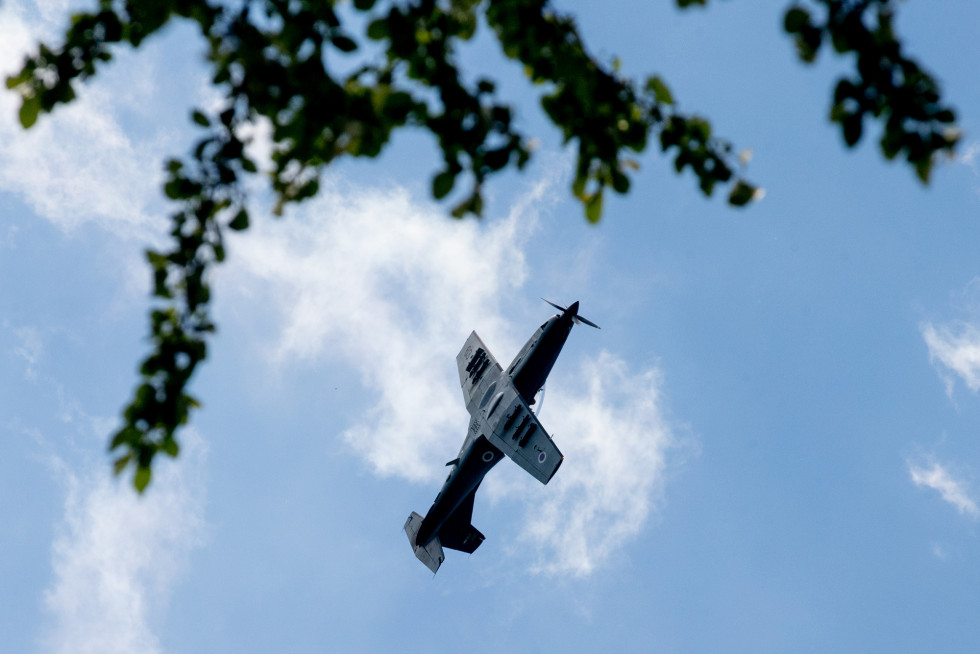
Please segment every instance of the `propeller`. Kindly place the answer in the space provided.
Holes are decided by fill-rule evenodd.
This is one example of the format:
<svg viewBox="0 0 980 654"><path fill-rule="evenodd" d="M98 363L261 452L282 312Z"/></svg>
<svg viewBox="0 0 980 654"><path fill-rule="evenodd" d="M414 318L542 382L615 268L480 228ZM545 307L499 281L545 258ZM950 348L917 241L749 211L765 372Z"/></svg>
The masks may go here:
<svg viewBox="0 0 980 654"><path fill-rule="evenodd" d="M575 324L579 324L583 323L597 329L601 329L598 325L594 323L582 316L578 315L578 310L579 302L577 301L567 308L556 304L544 298L540 298L545 302L555 308L563 312L563 314L570 314L571 318Z"/></svg>

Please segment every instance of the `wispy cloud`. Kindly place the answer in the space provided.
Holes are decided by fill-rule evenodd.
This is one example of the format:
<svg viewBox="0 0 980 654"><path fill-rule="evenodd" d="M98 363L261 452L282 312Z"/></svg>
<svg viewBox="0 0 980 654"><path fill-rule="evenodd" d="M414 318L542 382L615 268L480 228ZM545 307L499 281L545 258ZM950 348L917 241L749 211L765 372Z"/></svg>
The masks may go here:
<svg viewBox="0 0 980 654"><path fill-rule="evenodd" d="M60 654L127 654L131 652L161 653L160 639L153 631L154 616L159 616L166 606L172 588L187 563L188 552L201 543L203 536L203 486L199 477L205 449L203 442L192 430L185 431L180 465L162 462L156 466L154 483L144 497L138 497L127 484L109 478L102 460L83 469L75 469L54 455L51 462L66 491L64 516L52 546L53 585L44 593L44 602L54 621L43 639L44 651Z"/></svg>
<svg viewBox="0 0 980 654"><path fill-rule="evenodd" d="M947 393L951 395L957 377L974 393L980 391L980 276L972 280L962 289L951 294L951 306L958 318L941 321L926 321L921 326L921 332L928 348L931 361L935 364L946 386Z"/></svg>
<svg viewBox="0 0 980 654"><path fill-rule="evenodd" d="M980 518L980 509L974 499L969 495L966 484L961 480L956 479L944 466L937 462L932 461L925 465L919 465L910 461L906 461L912 481L916 486L928 488L938 491L943 499L954 506L958 512L974 519Z"/></svg>
<svg viewBox="0 0 980 654"><path fill-rule="evenodd" d="M79 89L79 97L69 105L60 107L52 114L43 116L29 131L19 125L20 98L11 91L0 91L0 190L16 194L40 216L69 233L88 223L94 223L119 236L144 240L157 232L147 205L159 202L162 161L166 145L158 136L151 135L138 138L123 128L118 117L122 108L145 104L152 88L148 84L153 75L133 74L131 82L110 84L102 80ZM67 2L45 2L34 6L16 1L0 4L0 76L4 77L16 71L40 38L47 37L67 19ZM146 92L134 95L132 88L141 84Z"/></svg>
<svg viewBox="0 0 980 654"><path fill-rule="evenodd" d="M418 205L403 189L359 189L335 185L294 219L265 226L232 244L232 264L218 282L229 292L281 320L269 359L282 367L325 357L351 367L376 400L341 436L376 474L432 483L442 478L442 464L458 447L466 420L453 359L473 327L502 359L515 352L530 330L505 319L507 300L519 296L527 274L525 255L539 211L556 192L554 179L537 184L514 207L507 218L449 222L438 207ZM533 502L497 479L487 487L488 495L529 503L522 538L537 549L536 571L587 574L641 529L662 498L667 454L678 440L663 412L662 380L655 367L637 373L611 353L581 363L571 391L550 390L547 405L562 407L544 419L569 462L547 488L533 494Z"/></svg>
<svg viewBox="0 0 980 654"><path fill-rule="evenodd" d="M527 274L522 246L534 222L532 202L525 203L504 220L452 222L434 208L424 208L412 202L404 189L355 191L334 186L323 193L324 198L311 205L306 217L261 227L233 244L233 262L226 278L243 282L229 290L245 295L261 293L260 303L270 303L282 324L271 356L278 366L325 357L351 366L377 399L364 420L343 433L344 440L381 475L398 475L415 481L436 479L449 442L455 440L466 419L452 361L473 325L495 343L511 344L510 328L501 317L501 300L521 284ZM548 190L540 184L531 194L539 198Z"/></svg>
<svg viewBox="0 0 980 654"><path fill-rule="evenodd" d="M955 312L961 316L959 319L940 322L927 321L922 324L921 331L928 348L931 361L936 365L946 385L947 393L952 394L957 375L974 393L980 390L980 277L972 279L962 290L952 293L951 304Z"/></svg>
<svg viewBox="0 0 980 654"><path fill-rule="evenodd" d="M522 540L537 545L539 554L535 569L551 573L588 574L641 529L654 509L663 502L668 453L692 442L663 414L663 376L654 368L633 374L622 359L604 351L595 358L584 360L575 375L577 391L557 390L549 399L562 409L543 416L567 460L549 487L536 493L528 507ZM568 374L561 379L563 389L570 387Z"/></svg>
<svg viewBox="0 0 980 654"><path fill-rule="evenodd" d="M953 373L961 379L972 392L980 391L980 329L970 323L960 322L953 327L947 326L937 326L930 322L923 325L922 334L929 350L930 359L939 366L940 372L946 384L947 393L951 393L954 385L954 378L948 373Z"/></svg>

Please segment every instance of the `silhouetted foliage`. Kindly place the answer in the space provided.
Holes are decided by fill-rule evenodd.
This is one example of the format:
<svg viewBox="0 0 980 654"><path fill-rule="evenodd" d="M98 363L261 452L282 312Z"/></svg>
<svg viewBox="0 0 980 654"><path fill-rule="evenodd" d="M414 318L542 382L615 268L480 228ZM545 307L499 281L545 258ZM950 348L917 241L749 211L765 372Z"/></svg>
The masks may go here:
<svg viewBox="0 0 980 654"><path fill-rule="evenodd" d="M212 81L224 96L221 110L212 115L195 110L190 118L206 133L184 160L169 160L164 192L175 204L169 250L146 252L154 277L151 329L153 349L140 368L141 381L124 413L124 425L111 439L117 474L132 467L134 487L141 492L149 482L156 453L179 454L175 433L199 403L185 392L194 370L206 358L206 337L215 330L208 313L210 290L204 275L211 264L224 260L223 229L244 230L250 225L242 179L258 170L246 154L242 128L264 118L272 124L271 186L276 196L275 212L317 194L321 170L340 156L379 156L395 130L409 125L433 134L444 162L432 179L432 195L439 200L449 195L463 176L470 188L450 211L454 217L482 214L482 186L490 175L511 167L522 168L531 156L528 140L513 123L511 106L499 100L492 78L464 83L455 59L459 44L472 38L481 22L491 29L507 57L518 61L541 92L541 107L578 153L572 188L590 222L600 221L605 190L627 193L635 163L629 154L643 152L653 136L679 172L690 167L702 192L710 196L718 183L728 184L728 203L743 206L757 197L757 188L742 178L730 143L715 137L707 120L680 111L667 84L656 75L642 81L620 77L613 63L604 64L589 54L573 17L559 12L544 0L354 0L338 14L331 0L100 0L97 11L75 15L60 46L42 45L6 83L22 95L20 122L28 129L42 113L75 99L74 83L95 75L119 43L136 47L175 17L195 22L207 42ZM887 0L812 0L791 6L783 19L803 61L812 62L826 40L841 54L854 53L854 76L836 84L831 113L849 147L859 142L866 115L885 124L880 146L888 159L903 154L924 183L938 152L951 151L957 139L953 112L942 104L935 80L905 55L891 25L895 2ZM345 76L329 70L326 54L350 56L363 65ZM357 57L369 42L384 49L384 58ZM708 0L677 0L678 6L705 5ZM353 34L348 26L364 23L364 33ZM355 11L366 14L367 21L351 21Z"/></svg>
<svg viewBox="0 0 980 654"><path fill-rule="evenodd" d="M829 41L838 54L854 54L854 76L841 78L836 84L830 118L840 125L844 140L849 147L856 145L862 136L865 116L871 116L884 122L880 145L884 156L890 160L903 153L923 183L927 184L937 152L951 153L960 135L955 126L955 113L942 103L937 82L913 60L904 56L900 42L892 27L896 2L892 0L813 0L809 4L822 8L822 18L815 19L806 7L798 4L791 7L784 16L784 29L794 38L799 56L804 62L813 62L824 43Z"/></svg>

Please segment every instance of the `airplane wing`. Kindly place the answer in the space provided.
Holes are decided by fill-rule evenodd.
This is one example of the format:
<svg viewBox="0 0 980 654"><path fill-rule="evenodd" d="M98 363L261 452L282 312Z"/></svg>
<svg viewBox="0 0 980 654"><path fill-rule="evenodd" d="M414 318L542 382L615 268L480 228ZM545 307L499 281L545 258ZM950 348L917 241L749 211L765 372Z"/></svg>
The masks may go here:
<svg viewBox="0 0 980 654"><path fill-rule="evenodd" d="M517 464L543 484L547 484L557 471L563 461L564 457L530 408L511 383L505 383L500 393L490 401L486 408L487 422L491 430L487 437L493 445L500 449Z"/></svg>
<svg viewBox="0 0 980 654"><path fill-rule="evenodd" d="M471 415L480 408L486 393L502 373L502 368L474 330L467 339L456 358L466 408Z"/></svg>
<svg viewBox="0 0 980 654"><path fill-rule="evenodd" d="M482 432L499 449L543 484L547 484L557 471L563 460L563 456L511 381L474 330L457 356L457 364L466 407L472 417L470 425L471 436Z"/></svg>

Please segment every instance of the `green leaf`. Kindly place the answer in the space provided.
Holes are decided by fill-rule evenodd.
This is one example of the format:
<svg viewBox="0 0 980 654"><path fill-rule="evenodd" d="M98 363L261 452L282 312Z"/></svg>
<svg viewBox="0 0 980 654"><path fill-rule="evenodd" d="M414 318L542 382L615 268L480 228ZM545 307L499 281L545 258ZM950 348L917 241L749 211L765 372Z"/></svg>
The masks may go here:
<svg viewBox="0 0 980 654"><path fill-rule="evenodd" d="M354 0L353 5L354 3L355 8L361 11L366 11L371 9L375 5L375 0Z"/></svg>
<svg viewBox="0 0 980 654"><path fill-rule="evenodd" d="M168 260L166 256L156 251L148 249L144 251L148 262L156 269L166 267Z"/></svg>
<svg viewBox="0 0 980 654"><path fill-rule="evenodd" d="M177 457L179 453L179 446L177 442L172 438L168 438L163 441L162 447L163 451L172 457Z"/></svg>
<svg viewBox="0 0 980 654"><path fill-rule="evenodd" d="M210 127L210 122L207 116L198 110L193 110L192 116L193 122L203 127Z"/></svg>
<svg viewBox="0 0 980 654"><path fill-rule="evenodd" d="M116 459L113 465L114 474L118 476L126 467L132 458L132 452Z"/></svg>
<svg viewBox="0 0 980 654"><path fill-rule="evenodd" d="M143 492L151 480L152 474L150 467L139 467L134 475L133 484L135 488L139 493Z"/></svg>
<svg viewBox="0 0 980 654"><path fill-rule="evenodd" d="M929 157L928 157L915 161L914 165L917 177L919 178L922 183L928 185L932 166L932 159Z"/></svg>
<svg viewBox="0 0 980 654"><path fill-rule="evenodd" d="M861 137L863 124L863 114L858 113L844 115L841 121L843 136L847 145L851 147L857 144Z"/></svg>
<svg viewBox="0 0 980 654"><path fill-rule="evenodd" d="M451 210L451 214L454 218L461 219L469 213L477 217L481 216L483 205L483 200L478 190L475 190L470 196L458 204Z"/></svg>
<svg viewBox="0 0 980 654"><path fill-rule="evenodd" d="M41 105L40 99L35 96L31 96L24 99L19 112L19 118L22 125L25 129L29 128L36 122Z"/></svg>
<svg viewBox="0 0 980 654"><path fill-rule="evenodd" d="M653 93L658 103L668 105L672 105L675 103L671 93L666 85L661 78L657 76L653 76L648 79L647 85L647 89Z"/></svg>
<svg viewBox="0 0 980 654"><path fill-rule="evenodd" d="M814 62L822 42L823 32L821 29L807 25L802 31L795 40L800 58L805 62L810 63Z"/></svg>
<svg viewBox="0 0 980 654"><path fill-rule="evenodd" d="M596 224L600 221L602 213L603 196L602 188L588 197L585 202L586 219L592 224Z"/></svg>
<svg viewBox="0 0 980 654"><path fill-rule="evenodd" d="M579 174L573 182L572 187L572 191L574 196L583 202L587 200L585 191L587 182L587 177L583 174Z"/></svg>
<svg viewBox="0 0 980 654"><path fill-rule="evenodd" d="M11 75L6 78L6 88L12 89L29 80L31 76L28 70L22 70L18 76Z"/></svg>
<svg viewBox="0 0 980 654"><path fill-rule="evenodd" d="M730 205L739 207L747 205L756 198L758 191L757 187L740 180L739 180L729 194L728 201Z"/></svg>
<svg viewBox="0 0 980 654"><path fill-rule="evenodd" d="M810 14L805 10L798 7L792 7L784 14L784 28L787 33L796 33L801 31L810 24Z"/></svg>
<svg viewBox="0 0 980 654"><path fill-rule="evenodd" d="M433 177L432 188L432 194L435 199L441 199L450 193L453 187L455 179L455 175L447 170Z"/></svg>
<svg viewBox="0 0 980 654"><path fill-rule="evenodd" d="M164 191L167 197L173 200L181 198L181 179L174 179L167 182L164 186Z"/></svg>
<svg viewBox="0 0 980 654"><path fill-rule="evenodd" d="M228 227L236 231L242 231L248 228L249 224L249 219L247 211L243 208L235 216L229 223Z"/></svg>
<svg viewBox="0 0 980 654"><path fill-rule="evenodd" d="M132 432L131 428L125 427L114 435L110 443L109 449L110 451L115 449L130 441Z"/></svg>
<svg viewBox="0 0 980 654"><path fill-rule="evenodd" d="M612 186L615 191L620 194L625 194L629 191L630 185L630 181L628 177L619 170L614 169L611 174L612 178Z"/></svg>

